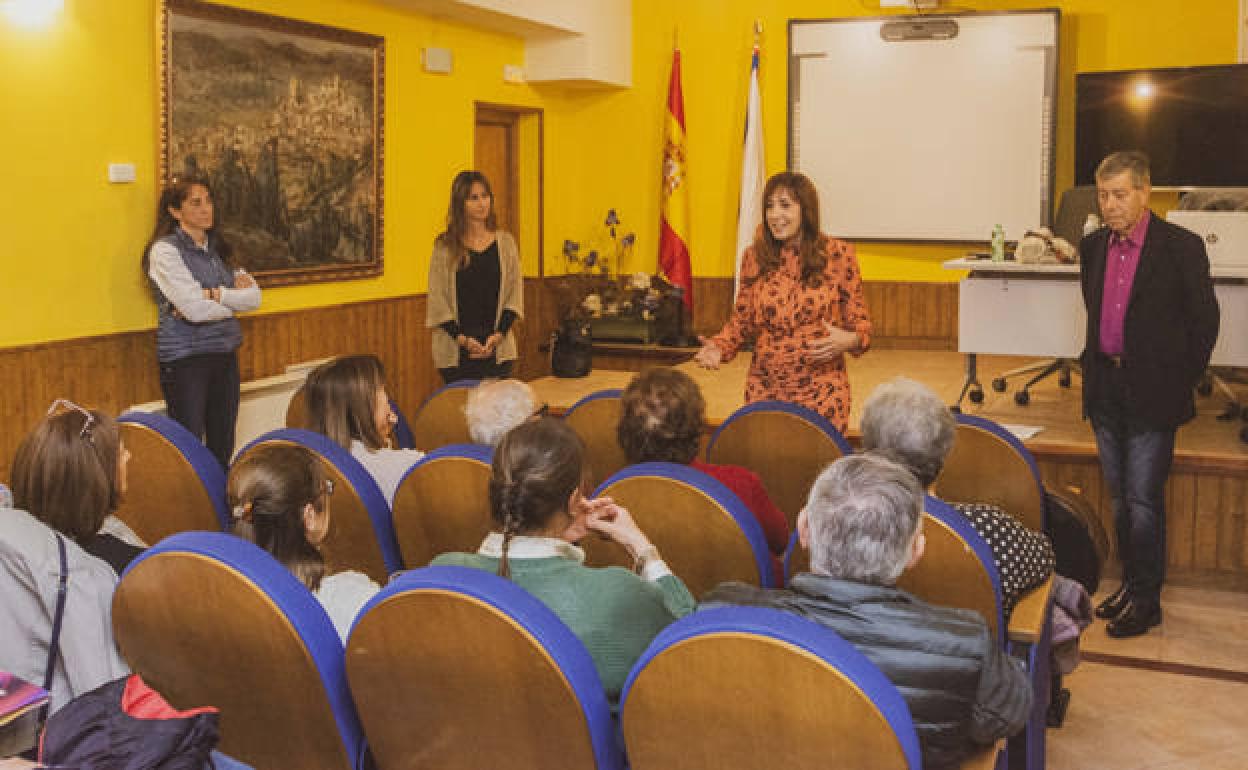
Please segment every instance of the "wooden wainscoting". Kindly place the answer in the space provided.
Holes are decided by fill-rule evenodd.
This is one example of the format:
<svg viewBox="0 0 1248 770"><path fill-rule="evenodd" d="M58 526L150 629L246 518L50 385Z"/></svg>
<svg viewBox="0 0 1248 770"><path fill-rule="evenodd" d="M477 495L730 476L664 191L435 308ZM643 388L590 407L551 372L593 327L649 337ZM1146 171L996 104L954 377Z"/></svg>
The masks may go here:
<svg viewBox="0 0 1248 770"><path fill-rule="evenodd" d="M1178 456L1166 486L1167 529L1167 565L1172 582L1248 590L1248 533L1245 526L1244 504L1248 497L1248 478L1240 468L1224 467L1195 456ZM1072 486L1096 509L1110 541L1111 551L1116 549L1112 509L1095 451L1078 458L1072 454L1051 457L1039 452L1037 459L1046 486L1059 491Z"/></svg>
<svg viewBox="0 0 1248 770"><path fill-rule="evenodd" d="M244 381L282 373L287 365L337 355L366 352L376 353L386 366L391 395L409 415L441 381L431 362L430 336L425 327L425 295L410 295L392 298L247 317L243 318L244 343L240 351L240 368ZM161 399L155 356L155 331L145 330L32 345L0 350L0 478L6 478L15 448L55 398L64 397L116 414L133 404Z"/></svg>
<svg viewBox="0 0 1248 770"><path fill-rule="evenodd" d="M924 350L956 350L958 325L958 283L864 281L864 294L874 327L873 347ZM695 308L693 325L698 334L712 334L718 331L731 313L733 279L722 277L694 277Z"/></svg>

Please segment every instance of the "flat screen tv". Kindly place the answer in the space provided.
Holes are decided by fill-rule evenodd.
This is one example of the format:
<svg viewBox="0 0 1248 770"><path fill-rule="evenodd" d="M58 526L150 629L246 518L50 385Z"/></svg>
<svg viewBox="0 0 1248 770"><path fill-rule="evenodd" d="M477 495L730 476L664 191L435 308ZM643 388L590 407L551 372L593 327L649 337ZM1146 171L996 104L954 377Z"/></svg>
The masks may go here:
<svg viewBox="0 0 1248 770"><path fill-rule="evenodd" d="M1075 168L1076 184L1094 184L1094 170L1102 158L1115 150L1140 149L1151 157L1152 186L1174 188L1248 186L1248 64L1085 73L1076 75Z"/></svg>

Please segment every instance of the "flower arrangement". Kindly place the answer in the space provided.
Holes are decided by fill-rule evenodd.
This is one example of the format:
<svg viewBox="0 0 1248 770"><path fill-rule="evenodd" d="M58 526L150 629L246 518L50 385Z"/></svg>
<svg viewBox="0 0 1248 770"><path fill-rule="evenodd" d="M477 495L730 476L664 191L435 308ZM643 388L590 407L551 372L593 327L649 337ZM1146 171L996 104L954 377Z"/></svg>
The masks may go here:
<svg viewBox="0 0 1248 770"><path fill-rule="evenodd" d="M622 303L628 299L617 278L636 244L635 232L623 232L622 223L615 209L608 209L603 225L603 233L598 239L598 243L582 253L582 243L565 239L562 249L565 265L565 275L559 290L561 315L565 318L585 318L619 314Z"/></svg>

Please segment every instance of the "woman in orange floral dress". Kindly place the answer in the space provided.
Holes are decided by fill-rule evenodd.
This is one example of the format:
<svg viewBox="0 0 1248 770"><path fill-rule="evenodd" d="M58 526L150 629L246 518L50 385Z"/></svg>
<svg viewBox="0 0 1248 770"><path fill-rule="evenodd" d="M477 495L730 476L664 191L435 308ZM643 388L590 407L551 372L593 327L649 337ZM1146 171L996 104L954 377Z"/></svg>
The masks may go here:
<svg viewBox="0 0 1248 770"><path fill-rule="evenodd" d="M705 341L695 359L699 365L712 370L731 359L745 342L753 338L755 347L745 391L746 403L773 398L799 404L822 414L844 434L850 411L850 390L843 354L860 355L870 346L871 323L862 293L861 278L853 245L820 233L818 197L812 182L802 174L784 171L769 178L764 190L764 225L742 259L740 287L732 316L719 334Z"/></svg>

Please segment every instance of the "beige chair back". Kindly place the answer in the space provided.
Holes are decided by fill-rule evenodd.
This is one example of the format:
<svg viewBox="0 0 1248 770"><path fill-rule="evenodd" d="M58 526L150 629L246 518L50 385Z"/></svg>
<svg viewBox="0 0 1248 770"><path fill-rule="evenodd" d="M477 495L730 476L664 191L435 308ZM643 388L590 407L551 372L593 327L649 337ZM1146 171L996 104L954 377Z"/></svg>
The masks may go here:
<svg viewBox="0 0 1248 770"><path fill-rule="evenodd" d="M425 566L439 554L450 552L475 552L493 527L488 491L491 472L489 448L481 445L451 445L433 451L409 471L398 488L393 503L394 528L404 566L409 569Z"/></svg>
<svg viewBox="0 0 1248 770"><path fill-rule="evenodd" d="M640 528L657 547L662 557L696 598L722 582L737 581L770 587L772 583L770 556L761 528L743 503L714 479L689 467L663 463L644 463L627 468L609 479L597 494L610 497L629 511ZM586 551L587 563L596 566L632 566L632 560L622 547L591 534L581 544Z"/></svg>
<svg viewBox="0 0 1248 770"><path fill-rule="evenodd" d="M220 531L225 523L225 475L215 458L194 436L172 420L161 415L130 412L117 420L120 436L131 456L126 494L116 514L146 543L153 544L174 533L193 530Z"/></svg>
<svg viewBox="0 0 1248 770"><path fill-rule="evenodd" d="M112 616L117 647L134 672L179 710L211 705L220 709L220 751L258 768L334 768L353 770L361 739L342 673L340 642L329 620L309 592L287 570L254 545L221 533L182 533L146 553L134 563L116 589ZM343 733L335 716L333 701L350 709L345 721L356 726Z"/></svg>
<svg viewBox="0 0 1248 770"><path fill-rule="evenodd" d="M564 415L565 421L582 440L586 448L586 463L591 485L594 489L613 474L629 464L617 440L617 427L621 412L621 389L608 389L595 392L577 402Z"/></svg>
<svg viewBox="0 0 1248 770"><path fill-rule="evenodd" d="M472 440L464 413L464 407L469 393L477 383L473 381L461 381L443 386L427 399L409 423L417 446L427 451L451 444L470 443Z"/></svg>
<svg viewBox="0 0 1248 770"><path fill-rule="evenodd" d="M795 529L797 517L805 503L811 485L822 470L833 461L852 451L848 444L827 420L808 409L784 402L764 401L747 405L728 417L712 437L706 452L707 462L743 466L759 475L771 499L788 519L790 530Z"/></svg>
<svg viewBox="0 0 1248 770"><path fill-rule="evenodd" d="M934 486L933 493L942 500L996 505L1034 531L1043 532L1043 500L1036 474L1028 460L1005 438L980 425L961 423L957 425L954 445Z"/></svg>

